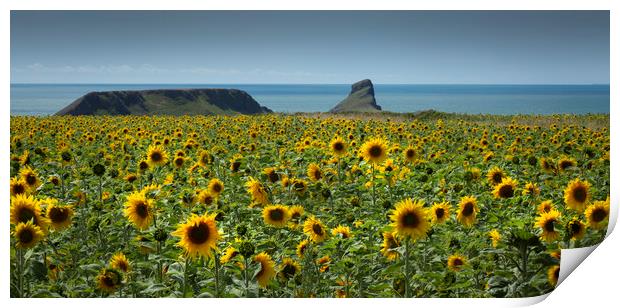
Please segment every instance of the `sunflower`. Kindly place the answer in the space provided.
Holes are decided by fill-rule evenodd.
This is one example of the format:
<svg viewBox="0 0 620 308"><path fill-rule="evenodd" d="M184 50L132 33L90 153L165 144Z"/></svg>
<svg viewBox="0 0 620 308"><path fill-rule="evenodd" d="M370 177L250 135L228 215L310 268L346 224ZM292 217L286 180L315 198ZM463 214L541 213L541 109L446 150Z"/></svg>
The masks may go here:
<svg viewBox="0 0 620 308"><path fill-rule="evenodd" d="M222 181L216 178L209 180L209 182L207 188L209 192L213 195L217 197L222 193L224 189L224 185Z"/></svg>
<svg viewBox="0 0 620 308"><path fill-rule="evenodd" d="M293 179L292 184L292 189L299 195L303 195L305 192L307 188L307 182L302 179Z"/></svg>
<svg viewBox="0 0 620 308"><path fill-rule="evenodd" d="M506 177L504 173L501 169L497 167L492 167L487 173L487 178L490 184L494 186L501 183L503 178Z"/></svg>
<svg viewBox="0 0 620 308"><path fill-rule="evenodd" d="M288 207L281 205L269 205L264 208L262 212L263 219L266 224L279 228L285 227L291 217Z"/></svg>
<svg viewBox="0 0 620 308"><path fill-rule="evenodd" d="M314 216L309 217L304 223L303 231L310 237L313 242L317 243L321 242L327 238L327 233L323 225L320 220L319 220Z"/></svg>
<svg viewBox="0 0 620 308"><path fill-rule="evenodd" d="M247 188L247 192L251 195L252 199L252 201L257 202L261 204L266 204L269 202L267 193L265 189L261 183L259 181L252 177L250 177L248 181L245 185Z"/></svg>
<svg viewBox="0 0 620 308"><path fill-rule="evenodd" d="M396 203L395 208L390 216L391 221L397 235L402 236L409 237L415 240L426 237L426 235L431 226L429 222L429 216L427 210L423 208L423 201L413 201L410 199L406 199Z"/></svg>
<svg viewBox="0 0 620 308"><path fill-rule="evenodd" d="M452 255L448 258L447 265L448 269L452 271L460 271L462 268L466 263L466 259L464 256L457 254L453 255Z"/></svg>
<svg viewBox="0 0 620 308"><path fill-rule="evenodd" d="M333 236L337 236L339 235L344 239L352 238L351 237L351 232L349 227L347 226L338 225L337 227L332 229L332 234Z"/></svg>
<svg viewBox="0 0 620 308"><path fill-rule="evenodd" d="M294 205L289 208L289 212L291 217L291 220L297 221L301 218L304 213L304 209L303 206L299 205Z"/></svg>
<svg viewBox="0 0 620 308"><path fill-rule="evenodd" d="M552 285L554 287L556 286L559 278L560 268L560 266L558 265L554 265L548 269L547 274L548 280L551 286Z"/></svg>
<svg viewBox="0 0 620 308"><path fill-rule="evenodd" d="M168 157L166 152L165 152L161 146L150 146L148 149L147 156L149 165L156 165L161 166L166 164L167 162Z"/></svg>
<svg viewBox="0 0 620 308"><path fill-rule="evenodd" d="M399 242L396 237L395 237L393 232L383 232L383 242L381 247L381 252L388 260L392 261L398 259L400 255L399 256L399 252L392 250L399 247Z"/></svg>
<svg viewBox="0 0 620 308"><path fill-rule="evenodd" d="M552 242L559 238L560 234L556 230L555 226L559 223L560 212L554 210L545 213L541 213L539 217L536 218L535 226L539 227L542 231L540 238L547 242Z"/></svg>
<svg viewBox="0 0 620 308"><path fill-rule="evenodd" d="M35 170L33 169L29 166L25 166L20 170L19 175L20 177L25 183L30 190L34 190L41 185L41 181L38 176Z"/></svg>
<svg viewBox="0 0 620 308"><path fill-rule="evenodd" d="M148 199L143 192L134 192L129 195L125 204L124 214L138 229L143 230L147 229L153 220L154 213L154 206L152 200Z"/></svg>
<svg viewBox="0 0 620 308"><path fill-rule="evenodd" d="M280 177L276 169L272 167L268 167L268 168L263 169L263 174L265 174L270 182L273 183L275 183L280 180Z"/></svg>
<svg viewBox="0 0 620 308"><path fill-rule="evenodd" d="M206 167L212 160L212 158L208 151L204 150L202 150L199 155L198 164L203 167Z"/></svg>
<svg viewBox="0 0 620 308"><path fill-rule="evenodd" d="M490 230L488 234L492 242L492 245L495 249L501 239L501 236L498 230L496 229Z"/></svg>
<svg viewBox="0 0 620 308"><path fill-rule="evenodd" d="M72 219L74 212L72 206L61 206L54 202L47 207L46 212L46 216L49 220L52 228L57 231L62 230L66 228L71 225Z"/></svg>
<svg viewBox="0 0 620 308"><path fill-rule="evenodd" d="M275 264L271 257L267 253L261 252L253 258L254 262L260 263L260 268L259 272L255 276L260 286L264 288L268 285L269 281L276 275L275 269Z"/></svg>
<svg viewBox="0 0 620 308"><path fill-rule="evenodd" d="M543 158L545 157L541 158L539 163L542 170L546 172L551 172L555 170L555 167L553 163L549 158Z"/></svg>
<svg viewBox="0 0 620 308"><path fill-rule="evenodd" d="M331 141L330 145L330 149L331 151L334 155L339 157L345 155L347 149L347 145L343 139L339 137L337 137Z"/></svg>
<svg viewBox="0 0 620 308"><path fill-rule="evenodd" d="M434 203L430 210L433 225L434 224L440 224L446 221L450 216L450 207L449 203L445 202L440 202L442 203Z"/></svg>
<svg viewBox="0 0 620 308"><path fill-rule="evenodd" d="M185 162L185 157L181 156L175 156L174 160L173 158L173 163L176 168L182 168Z"/></svg>
<svg viewBox="0 0 620 308"><path fill-rule="evenodd" d="M316 260L316 263L319 267L320 265L319 271L321 272L325 272L329 270L329 265L331 261L331 259L329 255L326 255Z"/></svg>
<svg viewBox="0 0 620 308"><path fill-rule="evenodd" d="M207 206L212 205L215 200L215 196L211 194L209 190L207 189L208 190L203 190L198 193L196 197L199 204L201 204Z"/></svg>
<svg viewBox="0 0 620 308"><path fill-rule="evenodd" d="M501 180L500 184L496 185L493 191L493 195L497 198L510 198L514 196L514 193L516 189L517 182L510 178L511 177L506 177Z"/></svg>
<svg viewBox="0 0 620 308"><path fill-rule="evenodd" d="M551 200L546 200L542 202L541 203L537 209L538 213L545 213L555 209L555 208Z"/></svg>
<svg viewBox="0 0 620 308"><path fill-rule="evenodd" d="M415 149L413 147L409 146L403 152L403 156L406 162L410 162L408 163L414 162L417 157L417 153Z"/></svg>
<svg viewBox="0 0 620 308"><path fill-rule="evenodd" d="M573 218L566 226L566 230L570 238L574 240L578 240L584 237L586 228L586 225L581 221L577 218Z"/></svg>
<svg viewBox="0 0 620 308"><path fill-rule="evenodd" d="M535 196L540 194L540 190L538 186L535 183L529 182L527 183L526 183L523 191L522 194L525 195Z"/></svg>
<svg viewBox="0 0 620 308"><path fill-rule="evenodd" d="M212 249L217 249L217 242L220 237L220 235L217 229L215 218L216 214L199 216L195 214L193 214L184 224L179 224L177 229L172 234L173 236L181 238L177 245L183 248L188 256L192 257L199 256L207 257L211 256Z"/></svg>
<svg viewBox="0 0 620 308"><path fill-rule="evenodd" d="M297 245L296 250L296 254L300 257L298 258L303 258L305 252L309 244L309 242L307 239L304 239Z"/></svg>
<svg viewBox="0 0 620 308"><path fill-rule="evenodd" d="M29 186L26 183L24 179L13 177L10 181L10 196L13 197L22 194L28 194L30 190Z"/></svg>
<svg viewBox="0 0 620 308"><path fill-rule="evenodd" d="M560 171L564 171L569 168L571 167L575 167L576 165L576 161L573 159L568 158L564 157L565 158L562 158L558 161L557 166Z"/></svg>
<svg viewBox="0 0 620 308"><path fill-rule="evenodd" d="M610 212L610 207L609 198L605 201L596 201L589 205L585 211L585 215L588 226L594 229L600 229L605 226L608 220Z"/></svg>
<svg viewBox="0 0 620 308"><path fill-rule="evenodd" d="M110 267L114 269L116 269L126 273L130 271L131 267L130 263L126 257L122 252L117 252L119 253L114 254L111 259L110 262Z"/></svg>
<svg viewBox="0 0 620 308"><path fill-rule="evenodd" d="M459 205L459 212L457 216L457 220L461 223L468 227L470 227L474 224L478 210L476 197L472 196L467 196L461 198Z"/></svg>
<svg viewBox="0 0 620 308"><path fill-rule="evenodd" d="M222 264L230 262L231 260L239 254L238 250L231 246L232 247L229 247L225 250L221 259Z"/></svg>
<svg viewBox="0 0 620 308"><path fill-rule="evenodd" d="M574 179L574 180L570 182L564 191L564 201L568 208L570 208L579 212L583 212L584 209L590 198L590 194L589 189L591 185L586 181L582 181L578 179Z"/></svg>
<svg viewBox="0 0 620 308"><path fill-rule="evenodd" d="M20 223L26 223L32 220L33 224L37 226L45 232L49 223L49 220L41 215L41 210L39 202L31 196L21 195L17 195L11 199L10 214L10 223L16 225Z"/></svg>
<svg viewBox="0 0 620 308"><path fill-rule="evenodd" d="M43 232L39 226L35 225L32 220L28 220L26 223L20 222L16 226L13 234L16 241L16 247L24 249L29 249L35 246L44 236Z"/></svg>
<svg viewBox="0 0 620 308"><path fill-rule="evenodd" d="M307 176L314 182L316 182L320 180L323 176L323 174L319 166L315 163L312 163L308 166L307 171Z"/></svg>
<svg viewBox="0 0 620 308"><path fill-rule="evenodd" d="M122 278L121 274L117 270L109 268L110 269L105 269L101 271L101 272L97 277L97 285L99 289L107 293L114 293L118 287L122 284Z"/></svg>
<svg viewBox="0 0 620 308"><path fill-rule="evenodd" d="M138 164L138 169L140 173L142 173L146 171L150 167L148 161L146 160L141 160Z"/></svg>
<svg viewBox="0 0 620 308"><path fill-rule="evenodd" d="M287 280L294 277L297 274L301 271L301 267L299 263L294 260L290 258L284 258L280 267L279 274L283 279Z"/></svg>
<svg viewBox="0 0 620 308"><path fill-rule="evenodd" d="M360 154L366 161L374 164L378 164L385 160L387 156L387 146L385 141L379 138L375 138L368 141L363 144L360 150Z"/></svg>

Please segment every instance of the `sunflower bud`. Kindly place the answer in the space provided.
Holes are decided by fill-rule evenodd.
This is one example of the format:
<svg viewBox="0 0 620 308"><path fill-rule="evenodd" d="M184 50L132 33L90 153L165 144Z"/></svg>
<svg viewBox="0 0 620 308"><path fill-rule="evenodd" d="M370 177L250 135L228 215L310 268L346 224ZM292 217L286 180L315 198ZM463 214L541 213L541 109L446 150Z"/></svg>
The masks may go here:
<svg viewBox="0 0 620 308"><path fill-rule="evenodd" d="M248 258L252 256L253 255L255 251L255 247L254 246L251 242L247 241L243 241L240 246L239 249L240 254L245 258Z"/></svg>
<svg viewBox="0 0 620 308"><path fill-rule="evenodd" d="M105 167L101 164L95 164L92 169L94 174L98 176L102 176L105 172Z"/></svg>

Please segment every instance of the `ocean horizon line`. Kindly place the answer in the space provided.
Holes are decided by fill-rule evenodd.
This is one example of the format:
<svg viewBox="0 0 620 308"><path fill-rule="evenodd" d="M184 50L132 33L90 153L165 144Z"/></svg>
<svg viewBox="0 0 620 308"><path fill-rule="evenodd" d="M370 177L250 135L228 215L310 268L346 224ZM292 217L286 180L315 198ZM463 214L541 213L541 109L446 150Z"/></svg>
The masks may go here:
<svg viewBox="0 0 620 308"><path fill-rule="evenodd" d="M10 85L87 85L275 85L351 85L351 83L192 83L114 83L41 83L19 82L14 83L10 83ZM532 84L524 83L372 83L375 85L402 85L406 86L415 85L440 85L463 86L610 86L610 83L607 84L603 83L530 83Z"/></svg>

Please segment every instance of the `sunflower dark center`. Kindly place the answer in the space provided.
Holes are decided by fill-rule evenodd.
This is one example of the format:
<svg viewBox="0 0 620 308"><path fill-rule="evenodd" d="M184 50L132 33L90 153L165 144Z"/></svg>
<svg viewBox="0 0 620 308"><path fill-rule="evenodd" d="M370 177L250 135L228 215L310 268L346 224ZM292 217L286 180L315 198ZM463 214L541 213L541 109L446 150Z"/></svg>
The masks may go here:
<svg viewBox="0 0 620 308"><path fill-rule="evenodd" d="M320 170L316 169L314 171L314 176L316 179L320 179L322 177L321 174Z"/></svg>
<svg viewBox="0 0 620 308"><path fill-rule="evenodd" d="M55 207L50 210L49 218L50 218L52 222L57 223L61 223L67 220L69 213L68 209Z"/></svg>
<svg viewBox="0 0 620 308"><path fill-rule="evenodd" d="M181 157L177 157L175 160L175 165L179 166L183 164L184 163L184 159Z"/></svg>
<svg viewBox="0 0 620 308"><path fill-rule="evenodd" d="M213 201L213 200L212 196L208 195L205 195L203 199L203 203L207 205L210 205Z"/></svg>
<svg viewBox="0 0 620 308"><path fill-rule="evenodd" d="M514 193L513 187L510 185L504 185L500 187L499 192L500 197L504 198L508 198L513 197Z"/></svg>
<svg viewBox="0 0 620 308"><path fill-rule="evenodd" d="M305 187L304 183L300 182L295 182L294 184L294 188L297 190L301 190L305 188Z"/></svg>
<svg viewBox="0 0 620 308"><path fill-rule="evenodd" d="M412 212L408 212L402 216L401 221L404 227L412 228L416 228L420 223L420 219L416 213Z"/></svg>
<svg viewBox="0 0 620 308"><path fill-rule="evenodd" d="M273 183L277 182L279 178L278 174L276 172L272 171L273 172L269 172L268 175L269 180Z"/></svg>
<svg viewBox="0 0 620 308"><path fill-rule="evenodd" d="M374 158L377 158L381 156L383 152L382 148L378 145L374 145L370 147L369 152L370 156Z"/></svg>
<svg viewBox="0 0 620 308"><path fill-rule="evenodd" d="M462 211L463 216L470 216L473 214L474 210L474 205L470 202L469 202L465 204Z"/></svg>
<svg viewBox="0 0 620 308"><path fill-rule="evenodd" d="M555 220L551 219L552 220L547 220L544 224L544 230L548 232L554 232L555 230L555 225L554 227Z"/></svg>
<svg viewBox="0 0 620 308"><path fill-rule="evenodd" d="M317 223L313 224L312 229L314 233L320 236L322 236L324 233L322 226L319 224L315 224Z"/></svg>
<svg viewBox="0 0 620 308"><path fill-rule="evenodd" d="M406 153L407 158L411 158L410 159L414 157L415 153L413 150L408 150Z"/></svg>
<svg viewBox="0 0 620 308"><path fill-rule="evenodd" d="M25 229L20 232L18 236L19 240L19 242L23 244L27 244L31 243L34 238L34 235L31 229Z"/></svg>
<svg viewBox="0 0 620 308"><path fill-rule="evenodd" d="M573 222L572 224L571 222L570 229L572 234L576 234L580 233L581 229L581 224L577 223L578 222Z"/></svg>
<svg viewBox="0 0 620 308"><path fill-rule="evenodd" d="M27 208L22 208L19 212L19 221L23 223L26 223L32 219L35 224L37 223L36 219L35 214L31 209Z"/></svg>
<svg viewBox="0 0 620 308"><path fill-rule="evenodd" d="M560 168L564 170L565 169L574 165L573 164L571 161L562 161L560 164Z"/></svg>
<svg viewBox="0 0 620 308"><path fill-rule="evenodd" d="M284 211L283 213L282 209L274 209L269 212L269 216L271 220L276 221L282 221L284 217Z"/></svg>
<svg viewBox="0 0 620 308"><path fill-rule="evenodd" d="M115 286L115 282L113 278L108 275L105 275L103 279L102 278L104 285L111 288Z"/></svg>
<svg viewBox="0 0 620 308"><path fill-rule="evenodd" d="M153 152L151 155L151 160L155 162L158 162L162 160L163 158L162 154L159 152Z"/></svg>
<svg viewBox="0 0 620 308"><path fill-rule="evenodd" d="M582 203L586 201L587 197L587 192L586 188L582 186L577 186L573 191L573 197L577 202Z"/></svg>
<svg viewBox="0 0 620 308"><path fill-rule="evenodd" d="M460 259L458 258L454 260L453 263L454 266L461 266L463 265L463 261Z"/></svg>
<svg viewBox="0 0 620 308"><path fill-rule="evenodd" d="M443 208L438 208L435 210L435 214L438 219L440 219L444 217L445 213L445 209Z"/></svg>
<svg viewBox="0 0 620 308"><path fill-rule="evenodd" d="M36 183L37 179L35 175L33 174L28 174L25 179L28 185L34 185Z"/></svg>
<svg viewBox="0 0 620 308"><path fill-rule="evenodd" d="M301 213L297 212L295 212L291 214L291 218L294 219L298 219L301 215Z"/></svg>
<svg viewBox="0 0 620 308"><path fill-rule="evenodd" d="M605 209L597 208L592 213L592 220L597 223L603 221L607 215L607 211L603 210Z"/></svg>
<svg viewBox="0 0 620 308"><path fill-rule="evenodd" d="M336 142L334 145L334 150L338 151L342 151L344 149L344 145L340 142Z"/></svg>
<svg viewBox="0 0 620 308"><path fill-rule="evenodd" d="M200 223L200 224L190 227L188 234L189 240L194 244L195 244L199 245L204 243L208 240L210 233L208 226L204 223Z"/></svg>
<svg viewBox="0 0 620 308"><path fill-rule="evenodd" d="M503 177L502 173L497 172L492 175L493 180L495 183L499 183L501 182Z"/></svg>
<svg viewBox="0 0 620 308"><path fill-rule="evenodd" d="M213 191L217 192L218 193L222 191L222 186L218 183L214 183L212 186Z"/></svg>
<svg viewBox="0 0 620 308"><path fill-rule="evenodd" d="M135 211L139 217L143 218L143 219L147 217L148 215L148 208L146 204L142 202L141 202L137 204L135 208Z"/></svg>
<svg viewBox="0 0 620 308"><path fill-rule="evenodd" d="M286 278L289 278L293 277L296 273L296 269L294 265L290 264L286 264L282 270L283 274Z"/></svg>
<svg viewBox="0 0 620 308"><path fill-rule="evenodd" d="M384 169L388 172L389 172L393 171L393 167L392 166L388 166Z"/></svg>
<svg viewBox="0 0 620 308"><path fill-rule="evenodd" d="M25 187L21 184L17 184L13 186L13 190L14 194L23 194L25 191Z"/></svg>

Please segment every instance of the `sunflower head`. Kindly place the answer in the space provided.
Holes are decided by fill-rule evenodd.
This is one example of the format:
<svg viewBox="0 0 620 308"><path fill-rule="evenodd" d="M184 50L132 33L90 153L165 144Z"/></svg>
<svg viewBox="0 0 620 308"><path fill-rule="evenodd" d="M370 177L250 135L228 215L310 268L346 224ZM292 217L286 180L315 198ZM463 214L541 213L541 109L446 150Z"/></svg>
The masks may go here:
<svg viewBox="0 0 620 308"><path fill-rule="evenodd" d="M153 201L145 196L144 192L137 191L129 195L125 204L124 213L127 218L140 230L144 230L148 228L152 221L154 216L154 208Z"/></svg>
<svg viewBox="0 0 620 308"><path fill-rule="evenodd" d="M41 185L41 181L36 171L29 166L22 167L19 173L20 177L31 190L35 189Z"/></svg>
<svg viewBox="0 0 620 308"><path fill-rule="evenodd" d="M10 181L10 196L13 197L22 194L27 194L30 192L30 188L22 178L13 177Z"/></svg>
<svg viewBox="0 0 620 308"><path fill-rule="evenodd" d="M307 239L304 239L297 245L296 250L296 254L300 257L298 258L303 258L307 248L308 248L309 242Z"/></svg>
<svg viewBox="0 0 620 308"><path fill-rule="evenodd" d="M366 161L374 164L378 164L387 158L387 146L385 141L379 138L375 138L368 141L363 144L360 150L360 154Z"/></svg>
<svg viewBox="0 0 620 308"><path fill-rule="evenodd" d="M289 210L287 206L281 205L270 205L263 208L262 215L265 223L272 226L279 228L285 227L290 219L291 215Z"/></svg>
<svg viewBox="0 0 620 308"><path fill-rule="evenodd" d="M433 224L439 224L443 223L449 219L450 215L450 205L446 202L442 202L440 203L436 203L431 207L430 212L431 217Z"/></svg>
<svg viewBox="0 0 620 308"><path fill-rule="evenodd" d="M342 156L346 154L347 149L347 145L345 141L340 137L337 137L331 141L330 145L330 149L332 153L336 156Z"/></svg>
<svg viewBox="0 0 620 308"><path fill-rule="evenodd" d="M198 193L197 198L198 203L203 205L208 206L214 203L216 198L216 196L211 193L209 189L205 189L207 190L203 190Z"/></svg>
<svg viewBox="0 0 620 308"><path fill-rule="evenodd" d="M263 174L265 174L270 182L273 183L275 183L279 181L280 180L280 176L275 168L270 167L263 169Z"/></svg>
<svg viewBox="0 0 620 308"><path fill-rule="evenodd" d="M216 196L218 196L222 193L224 189L224 185L222 181L216 178L212 179L211 179L208 184L208 191L212 194Z"/></svg>
<svg viewBox="0 0 620 308"><path fill-rule="evenodd" d="M110 266L111 268L119 270L126 273L130 271L131 270L131 266L129 261L126 257L122 252L117 252L119 253L114 254L111 259L110 262Z"/></svg>
<svg viewBox="0 0 620 308"><path fill-rule="evenodd" d="M398 239L394 236L394 232L383 232L383 242L381 247L381 252L388 260L392 261L398 259L400 255L399 256L399 252L392 250L399 247L400 245Z"/></svg>
<svg viewBox="0 0 620 308"><path fill-rule="evenodd" d="M29 221L32 221L34 226L35 225L42 229L45 233L46 232L49 220L41 215L41 210L40 203L33 196L20 195L11 198L10 215L10 220L11 224L26 223Z"/></svg>
<svg viewBox="0 0 620 308"><path fill-rule="evenodd" d="M465 257L461 255L455 254L456 255L452 255L448 258L447 265L448 269L452 271L459 271L465 266L467 262Z"/></svg>
<svg viewBox="0 0 620 308"><path fill-rule="evenodd" d="M526 183L523 191L523 195L526 195L535 196L540 194L540 190L538 186L535 183L529 182L527 183Z"/></svg>
<svg viewBox="0 0 620 308"><path fill-rule="evenodd" d="M47 207L46 211L46 215L49 220L51 227L55 230L62 230L66 228L71 225L72 218L74 214L73 206L61 206L56 203L52 203Z"/></svg>
<svg viewBox="0 0 620 308"><path fill-rule="evenodd" d="M180 238L178 245L184 249L186 254L191 257L207 257L211 256L213 249L217 249L217 242L220 236L216 226L215 215L216 214L200 216L194 214L184 223L179 225L172 235Z"/></svg>
<svg viewBox="0 0 620 308"><path fill-rule="evenodd" d="M335 236L339 236L344 239L352 238L351 237L351 232L349 227L347 226L338 225L337 227L332 229L332 235Z"/></svg>
<svg viewBox="0 0 620 308"><path fill-rule="evenodd" d="M560 171L564 171L569 168L574 167L576 166L576 162L574 159L570 159L570 158L565 157L563 158L562 158L558 161L557 166Z"/></svg>
<svg viewBox="0 0 620 308"><path fill-rule="evenodd" d="M498 167L494 167L489 170L487 174L487 178L490 184L494 186L500 184L505 176L504 172Z"/></svg>
<svg viewBox="0 0 620 308"><path fill-rule="evenodd" d="M409 146L403 152L403 154L402 154L405 161L410 163L415 161L417 157L417 152L413 147Z"/></svg>
<svg viewBox="0 0 620 308"><path fill-rule="evenodd" d="M556 229L556 226L560 223L559 218L561 213L555 210L550 211L545 213L541 213L536 220L535 225L542 230L540 238L547 242L552 242L559 238L559 233Z"/></svg>
<svg viewBox="0 0 620 308"><path fill-rule="evenodd" d="M304 213L304 209L303 206L299 205L294 205L289 208L289 212L291 216L291 220L296 221L296 222L299 221Z"/></svg>
<svg viewBox="0 0 620 308"><path fill-rule="evenodd" d="M492 229L494 230L489 231L488 235L492 242L492 246L495 248L496 248L501 239L501 236L498 230L496 229Z"/></svg>
<svg viewBox="0 0 620 308"><path fill-rule="evenodd" d="M43 232L38 226L34 224L32 220L30 220L25 223L21 222L17 224L14 230L13 235L16 241L16 245L18 248L27 249L33 248L44 236Z"/></svg>
<svg viewBox="0 0 620 308"><path fill-rule="evenodd" d="M227 263L231 261L232 259L238 255L239 255L239 251L233 247L231 247L233 246L229 247L225 250L221 259L222 264L223 263Z"/></svg>
<svg viewBox="0 0 620 308"><path fill-rule="evenodd" d="M281 265L280 264L279 276L284 279L287 280L291 279L301 271L301 267L299 263L296 261L290 258L284 258Z"/></svg>
<svg viewBox="0 0 620 308"><path fill-rule="evenodd" d="M390 216L391 221L396 233L398 236L409 237L415 240L426 237L426 235L431 226L429 219L427 210L423 208L423 201L414 201L410 199L405 199L395 204L395 208Z"/></svg>
<svg viewBox="0 0 620 308"><path fill-rule="evenodd" d="M594 229L600 229L604 227L607 223L609 219L610 209L610 203L608 199L604 201L596 201L589 205L585 211L585 215L588 226Z"/></svg>
<svg viewBox="0 0 620 308"><path fill-rule="evenodd" d="M560 266L558 265L554 265L548 269L547 274L548 280L550 285L554 287L556 286L559 278Z"/></svg>
<svg viewBox="0 0 620 308"><path fill-rule="evenodd" d="M268 284L271 279L276 275L275 268L275 264L271 257L266 252L262 252L254 257L253 261L260 264L260 269L255 277L261 287L265 288Z"/></svg>
<svg viewBox="0 0 620 308"><path fill-rule="evenodd" d="M575 217L567 223L566 227L566 231L569 237L574 240L578 240L584 237L586 229L586 226L582 221Z"/></svg>
<svg viewBox="0 0 620 308"><path fill-rule="evenodd" d="M476 197L471 196L467 196L461 198L459 205L459 212L457 216L457 220L461 223L468 227L472 226L476 220L478 210L477 201Z"/></svg>
<svg viewBox="0 0 620 308"><path fill-rule="evenodd" d="M323 174L319 166L315 163L312 163L308 166L307 171L307 175L310 179L311 180L315 182L318 181L323 178Z"/></svg>
<svg viewBox="0 0 620 308"><path fill-rule="evenodd" d="M500 183L496 185L493 191L493 195L497 198L509 198L513 197L516 189L517 183L517 182L512 179L508 177L506 177L502 179Z"/></svg>
<svg viewBox="0 0 620 308"><path fill-rule="evenodd" d="M168 158L167 154L164 149L160 146L158 145L154 145L156 146L150 146L147 153L147 157L149 165L154 165L161 166L166 164L168 160Z"/></svg>
<svg viewBox="0 0 620 308"><path fill-rule="evenodd" d="M579 212L583 212L587 203L588 203L590 198L590 194L589 190L591 185L586 181L582 181L578 179L574 179L574 180L570 182L564 191L564 201L568 208L570 208Z"/></svg>
<svg viewBox="0 0 620 308"><path fill-rule="evenodd" d="M309 217L304 223L304 227L303 229L304 233L308 235L312 241L318 243L324 241L327 237L327 232L321 221L314 216Z"/></svg>
<svg viewBox="0 0 620 308"><path fill-rule="evenodd" d="M252 177L250 177L248 181L246 183L247 192L251 195L252 199L253 202L257 202L261 204L266 204L269 202L267 192L262 184L256 179Z"/></svg>
<svg viewBox="0 0 620 308"><path fill-rule="evenodd" d="M97 287L104 292L111 294L115 292L118 287L122 285L122 276L120 272L115 269L109 268L101 271L97 278Z"/></svg>

